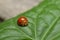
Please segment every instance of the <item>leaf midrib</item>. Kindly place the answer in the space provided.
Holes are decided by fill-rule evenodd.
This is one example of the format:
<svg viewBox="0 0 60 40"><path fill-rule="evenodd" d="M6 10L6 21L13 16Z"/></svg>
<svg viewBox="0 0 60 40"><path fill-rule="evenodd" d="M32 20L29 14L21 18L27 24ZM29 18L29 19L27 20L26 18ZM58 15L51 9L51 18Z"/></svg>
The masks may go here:
<svg viewBox="0 0 60 40"><path fill-rule="evenodd" d="M45 40L44 39L53 26L54 26L59 19L60 17L56 17L55 21L54 19L53 21L49 27L46 31L44 35L42 36L41 40Z"/></svg>
<svg viewBox="0 0 60 40"><path fill-rule="evenodd" d="M41 13L37 14L37 15L35 19L35 39L32 40L37 40L37 30L36 32L37 28L37 23L38 25L37 20L40 18L38 18ZM47 4L47 5L42 6L41 11L38 12L40 12L43 11L46 6L50 4ZM49 3L51 4L53 3Z"/></svg>

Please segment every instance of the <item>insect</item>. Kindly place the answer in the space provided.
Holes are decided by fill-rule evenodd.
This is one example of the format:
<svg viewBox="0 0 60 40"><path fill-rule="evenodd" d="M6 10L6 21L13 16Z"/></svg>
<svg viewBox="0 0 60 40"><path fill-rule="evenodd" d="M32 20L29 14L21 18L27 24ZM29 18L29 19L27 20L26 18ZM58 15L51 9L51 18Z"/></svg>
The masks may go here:
<svg viewBox="0 0 60 40"><path fill-rule="evenodd" d="M18 19L18 25L23 26L24 26L28 25L28 21L26 17L22 16Z"/></svg>

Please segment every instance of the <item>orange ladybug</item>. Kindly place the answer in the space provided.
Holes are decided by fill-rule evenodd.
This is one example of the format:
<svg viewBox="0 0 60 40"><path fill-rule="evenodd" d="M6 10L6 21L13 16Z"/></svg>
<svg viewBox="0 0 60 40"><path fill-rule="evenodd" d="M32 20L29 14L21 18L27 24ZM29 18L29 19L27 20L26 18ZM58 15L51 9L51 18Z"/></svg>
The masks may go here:
<svg viewBox="0 0 60 40"><path fill-rule="evenodd" d="M24 26L28 25L28 21L26 17L22 16L18 19L18 25L23 26Z"/></svg>

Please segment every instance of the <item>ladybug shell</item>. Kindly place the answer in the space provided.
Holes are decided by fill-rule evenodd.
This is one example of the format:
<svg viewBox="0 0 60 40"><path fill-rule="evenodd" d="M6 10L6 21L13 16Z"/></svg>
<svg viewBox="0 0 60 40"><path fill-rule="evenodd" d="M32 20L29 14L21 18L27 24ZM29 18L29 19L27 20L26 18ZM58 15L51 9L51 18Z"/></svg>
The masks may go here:
<svg viewBox="0 0 60 40"><path fill-rule="evenodd" d="M23 26L24 26L28 25L28 21L27 18L26 18L23 16L19 18L18 21L18 25Z"/></svg>

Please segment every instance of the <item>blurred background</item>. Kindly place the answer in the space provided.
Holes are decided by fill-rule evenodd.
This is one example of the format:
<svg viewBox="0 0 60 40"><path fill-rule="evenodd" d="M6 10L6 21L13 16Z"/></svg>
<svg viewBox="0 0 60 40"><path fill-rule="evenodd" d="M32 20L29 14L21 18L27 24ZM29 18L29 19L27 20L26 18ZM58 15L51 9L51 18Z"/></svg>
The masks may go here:
<svg viewBox="0 0 60 40"><path fill-rule="evenodd" d="M13 17L21 13L30 9L35 6L39 3L43 1L41 0L0 0L0 22L4 22L3 21Z"/></svg>

